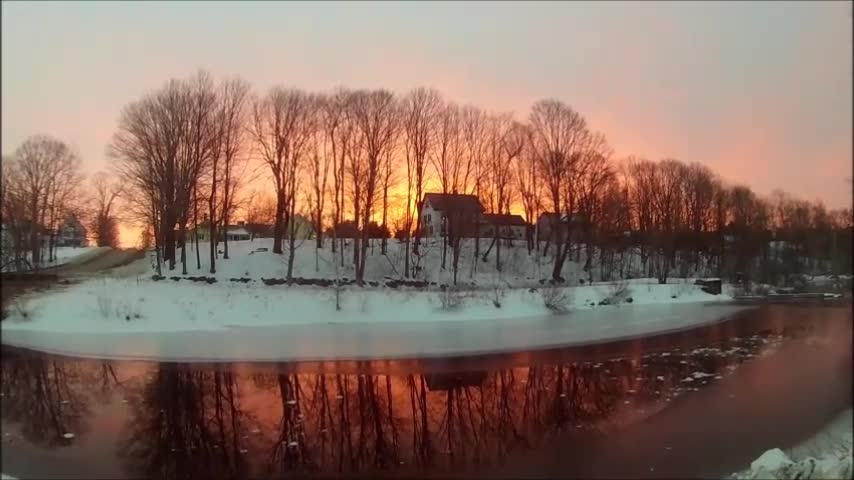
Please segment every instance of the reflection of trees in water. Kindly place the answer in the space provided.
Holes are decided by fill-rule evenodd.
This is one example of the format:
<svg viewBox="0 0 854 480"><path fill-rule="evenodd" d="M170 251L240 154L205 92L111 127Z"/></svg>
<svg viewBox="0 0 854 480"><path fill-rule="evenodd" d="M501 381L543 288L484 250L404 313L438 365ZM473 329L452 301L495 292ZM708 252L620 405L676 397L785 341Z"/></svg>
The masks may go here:
<svg viewBox="0 0 854 480"><path fill-rule="evenodd" d="M66 362L37 357L22 357L6 356L2 363L2 390L3 394L2 415L4 421L20 424L20 431L24 438L37 445L55 446L68 443L62 436L68 432L78 436L86 432L90 413L87 397L83 388L92 385L91 379L85 375L85 368L81 368L82 362Z"/></svg>
<svg viewBox="0 0 854 480"><path fill-rule="evenodd" d="M238 400L239 396L234 376L231 372L191 370L187 365L160 364L152 381L143 385L139 401L134 401L131 406L133 418L129 423L119 450L127 460L126 469L133 474L153 478L241 478L247 476L247 462L244 455L251 440L245 431L249 418L241 411Z"/></svg>
<svg viewBox="0 0 854 480"><path fill-rule="evenodd" d="M268 391L279 396L282 414L270 464L271 474L327 470L339 472L366 472L399 468L463 470L498 461L516 449L534 447L571 422L608 415L617 403L620 391L602 383L599 372L590 367L554 366L500 371L481 375L479 382L443 382L435 376L411 375L404 377L391 377L383 375L278 375L278 389L270 388L271 381L255 379L255 385L266 385Z"/></svg>
<svg viewBox="0 0 854 480"><path fill-rule="evenodd" d="M565 432L583 428L598 428L603 420L619 419L624 410L639 409L713 381L707 376L685 383L694 371L717 374L763 346L763 339L743 339L722 345L717 352L673 352L606 361L551 365L481 372L393 376L365 374L237 374L232 371L172 364L153 365L148 382L141 375L123 380L121 363L8 358L3 362L3 419L22 422L28 439L57 443L67 430L79 435L85 429L86 405L91 398L107 401L119 387L131 410L117 449L131 475L161 478L239 478L264 474L276 477L290 472L365 473L384 471L469 471L500 463L519 450L540 448Z"/></svg>
<svg viewBox="0 0 854 480"><path fill-rule="evenodd" d="M663 356L651 355L640 358L624 358L598 363L579 363L501 370L463 378L458 374L391 377L380 375L281 375L255 381L256 385L267 385L266 390L278 396L283 411L270 468L271 474L325 470L342 473L400 469L469 471L487 464L497 464L518 450L537 448L566 431L581 428L597 428L602 421L614 418L623 410L640 409L711 382L714 375L722 374L725 366L742 361L739 356L710 352L676 352ZM684 382L695 372L703 372L703 376Z"/></svg>

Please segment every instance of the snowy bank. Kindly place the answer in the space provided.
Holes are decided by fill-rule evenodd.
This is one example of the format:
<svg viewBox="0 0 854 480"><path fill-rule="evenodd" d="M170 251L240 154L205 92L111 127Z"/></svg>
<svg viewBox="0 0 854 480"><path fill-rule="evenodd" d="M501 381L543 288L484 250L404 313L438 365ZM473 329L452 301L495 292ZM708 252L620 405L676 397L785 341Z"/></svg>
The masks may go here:
<svg viewBox="0 0 854 480"><path fill-rule="evenodd" d="M813 437L786 452L776 448L767 451L751 464L749 469L735 474L730 478L739 479L778 479L782 480L799 479L851 479L854 472L852 465L852 434L851 430L852 410L850 408L838 416Z"/></svg>
<svg viewBox="0 0 854 480"><path fill-rule="evenodd" d="M505 310L486 305L459 312L432 312L433 316L447 321L422 321L410 311L430 304L424 296L417 300L389 300L374 296L372 308L383 307L382 321L369 321L377 318L355 311L338 313L334 321L323 321L324 317L313 318L293 317L293 323L249 326L225 325L220 328L181 329L162 320L153 321L148 330L122 331L115 328L77 332L67 327L62 331L29 328L26 322L3 322L2 340L5 344L57 354L98 358L179 361L301 361L409 358L508 352L592 344L693 328L728 319L745 308L731 305L687 304L605 307L575 311L564 315L543 314L543 308L532 305L515 308L516 313L528 308L537 315L519 316L497 313ZM304 300L296 309L319 304ZM205 324L206 317L196 316L196 325ZM281 306L280 317L287 318L287 307ZM205 310L201 315L210 315L213 311ZM330 308L325 314L336 315Z"/></svg>
<svg viewBox="0 0 854 480"><path fill-rule="evenodd" d="M604 309L610 311L629 307L625 305L598 305L613 296L611 288L605 285L560 288L488 290L450 294L413 290L374 289L357 287L342 289L340 296L341 311L336 310L336 291L332 288L249 285L238 283L197 284L165 280L157 282L144 279L111 278L88 281L49 293L19 298L9 310L9 317L1 324L4 333L14 330L91 333L116 332L160 332L198 330L214 330L232 327L328 324L486 321L552 317L556 314L545 305L544 296L551 292L569 312ZM680 284L648 285L635 286L631 291L632 305L644 305L721 302L731 299L725 295L709 295L697 287Z"/></svg>

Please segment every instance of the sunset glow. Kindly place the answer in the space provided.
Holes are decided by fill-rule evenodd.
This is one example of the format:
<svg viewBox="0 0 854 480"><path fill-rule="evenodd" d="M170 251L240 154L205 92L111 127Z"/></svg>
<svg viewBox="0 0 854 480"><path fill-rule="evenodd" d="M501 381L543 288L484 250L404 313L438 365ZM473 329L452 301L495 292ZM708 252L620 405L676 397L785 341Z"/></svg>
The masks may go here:
<svg viewBox="0 0 854 480"><path fill-rule="evenodd" d="M524 120L534 100L551 97L562 99L586 116L591 127L606 134L617 156L635 155L653 159L668 157L704 163L732 182L747 184L763 195L778 187L809 200L821 199L831 208L851 205L851 134L851 2L717 3L488 3L258 3L3 3L3 154L8 154L28 135L49 132L78 149L89 173L109 167L104 152L123 106L171 78L182 77L200 66L216 76L241 75L261 94L276 83L321 92L337 86L388 88L401 93L420 84L438 89L449 99L495 111L511 111ZM34 24L40 25L38 42L30 35ZM203 8L205 23L191 20ZM132 241L126 228L122 242Z"/></svg>

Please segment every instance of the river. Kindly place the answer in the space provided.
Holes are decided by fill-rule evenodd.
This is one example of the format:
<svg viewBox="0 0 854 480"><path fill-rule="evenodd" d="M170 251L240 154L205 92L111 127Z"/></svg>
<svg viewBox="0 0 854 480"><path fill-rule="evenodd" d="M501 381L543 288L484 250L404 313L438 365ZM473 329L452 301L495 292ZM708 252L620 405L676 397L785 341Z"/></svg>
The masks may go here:
<svg viewBox="0 0 854 480"><path fill-rule="evenodd" d="M69 358L4 347L2 354L2 472L20 478L257 478L289 476L408 477L722 477L744 467L768 448L794 446L851 405L851 307L765 306L701 328L645 338L588 346L465 356L352 361L237 363L167 363Z"/></svg>

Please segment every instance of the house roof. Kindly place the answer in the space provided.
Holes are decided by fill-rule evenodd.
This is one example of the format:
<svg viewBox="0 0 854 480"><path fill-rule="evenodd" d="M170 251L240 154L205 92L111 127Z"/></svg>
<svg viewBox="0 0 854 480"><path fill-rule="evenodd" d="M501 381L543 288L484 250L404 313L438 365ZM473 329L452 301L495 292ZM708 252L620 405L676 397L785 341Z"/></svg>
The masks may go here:
<svg viewBox="0 0 854 480"><path fill-rule="evenodd" d="M538 218L538 222L544 221L548 221L550 222L558 216L558 214L553 212L547 212L541 214ZM568 223L570 218L575 221L579 221L582 219L576 214L569 215L565 214L560 214L560 218L562 223Z"/></svg>
<svg viewBox="0 0 854 480"><path fill-rule="evenodd" d="M523 218L519 215L497 214L483 214L481 217L481 223L515 226L526 226L527 224Z"/></svg>
<svg viewBox="0 0 854 480"><path fill-rule="evenodd" d="M484 211L484 208L477 197L473 195L432 193L426 193L424 197L424 202L429 202L433 209L440 211L472 211L480 213Z"/></svg>
<svg viewBox="0 0 854 480"><path fill-rule="evenodd" d="M249 233L246 229L241 226L242 227L237 227L229 226L226 230L227 235L228 234L239 235L249 235Z"/></svg>

